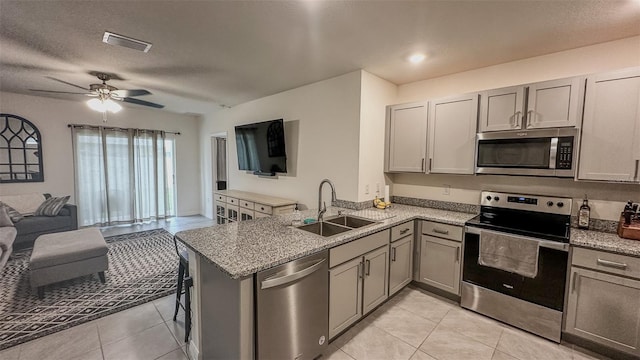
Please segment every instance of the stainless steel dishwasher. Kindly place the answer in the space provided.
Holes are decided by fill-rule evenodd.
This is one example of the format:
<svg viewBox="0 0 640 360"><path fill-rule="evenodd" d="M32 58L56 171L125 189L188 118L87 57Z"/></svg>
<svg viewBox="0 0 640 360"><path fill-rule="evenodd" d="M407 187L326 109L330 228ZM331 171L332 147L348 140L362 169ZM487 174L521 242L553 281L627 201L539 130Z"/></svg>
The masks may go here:
<svg viewBox="0 0 640 360"><path fill-rule="evenodd" d="M257 273L256 280L256 350L257 358L261 360L270 359L282 360L287 359L313 359L322 353L326 347L328 342L328 251L324 251Z"/></svg>

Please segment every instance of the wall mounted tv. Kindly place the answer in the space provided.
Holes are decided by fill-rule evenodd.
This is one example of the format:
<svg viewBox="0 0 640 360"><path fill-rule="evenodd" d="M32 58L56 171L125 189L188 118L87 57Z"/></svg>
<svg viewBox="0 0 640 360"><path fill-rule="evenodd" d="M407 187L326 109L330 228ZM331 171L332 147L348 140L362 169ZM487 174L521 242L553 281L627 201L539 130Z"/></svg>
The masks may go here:
<svg viewBox="0 0 640 360"><path fill-rule="evenodd" d="M256 175L264 175L275 176L276 173L287 173L286 158L285 141L283 119L268 121L236 126L235 131L236 142L239 170L253 171Z"/></svg>

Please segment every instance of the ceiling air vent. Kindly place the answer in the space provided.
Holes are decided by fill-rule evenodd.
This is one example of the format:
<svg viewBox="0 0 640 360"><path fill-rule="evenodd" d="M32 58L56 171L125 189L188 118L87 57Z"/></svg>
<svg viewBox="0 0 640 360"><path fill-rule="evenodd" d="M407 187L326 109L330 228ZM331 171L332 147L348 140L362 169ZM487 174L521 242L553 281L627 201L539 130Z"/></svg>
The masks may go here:
<svg viewBox="0 0 640 360"><path fill-rule="evenodd" d="M117 34L105 31L103 38L103 42L111 45L115 45L124 47L144 52L148 52L152 45L151 43L146 42Z"/></svg>

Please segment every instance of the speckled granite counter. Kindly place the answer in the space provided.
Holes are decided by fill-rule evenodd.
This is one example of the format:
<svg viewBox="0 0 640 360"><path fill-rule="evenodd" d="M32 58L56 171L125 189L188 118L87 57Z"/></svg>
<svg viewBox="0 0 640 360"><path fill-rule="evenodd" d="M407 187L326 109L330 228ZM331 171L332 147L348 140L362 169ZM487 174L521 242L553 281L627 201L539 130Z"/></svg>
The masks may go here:
<svg viewBox="0 0 640 360"><path fill-rule="evenodd" d="M570 241L571 245L587 248L612 252L625 255L640 257L640 241L621 238L616 233L609 233L594 231L575 229L571 229L571 236Z"/></svg>
<svg viewBox="0 0 640 360"><path fill-rule="evenodd" d="M382 211L382 217L393 216L373 225L353 230L327 238L294 228L291 225L292 215L276 216L229 224L178 232L175 236L192 250L217 267L233 279L243 278L262 270L329 248L348 242L410 220L421 219L462 226L468 220L472 218L474 214L394 204L392 208ZM303 211L303 217L315 217L315 211ZM330 208L325 217L337 214L337 208ZM358 215L358 211L346 211Z"/></svg>

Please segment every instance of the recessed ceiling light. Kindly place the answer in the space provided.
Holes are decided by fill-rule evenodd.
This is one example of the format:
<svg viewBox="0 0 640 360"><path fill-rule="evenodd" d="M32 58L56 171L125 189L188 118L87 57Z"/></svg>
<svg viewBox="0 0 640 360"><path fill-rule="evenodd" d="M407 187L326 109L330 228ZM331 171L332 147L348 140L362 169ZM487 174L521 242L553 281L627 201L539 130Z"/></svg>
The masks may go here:
<svg viewBox="0 0 640 360"><path fill-rule="evenodd" d="M417 54L412 54L412 55L408 57L408 59L411 63L416 64L417 64L423 61L426 57L426 55L422 53L415 53Z"/></svg>

